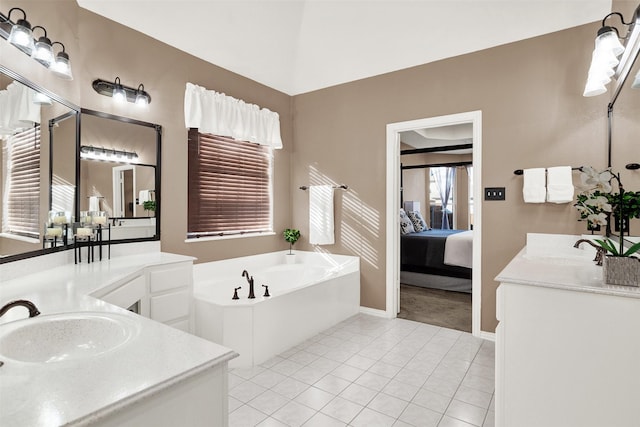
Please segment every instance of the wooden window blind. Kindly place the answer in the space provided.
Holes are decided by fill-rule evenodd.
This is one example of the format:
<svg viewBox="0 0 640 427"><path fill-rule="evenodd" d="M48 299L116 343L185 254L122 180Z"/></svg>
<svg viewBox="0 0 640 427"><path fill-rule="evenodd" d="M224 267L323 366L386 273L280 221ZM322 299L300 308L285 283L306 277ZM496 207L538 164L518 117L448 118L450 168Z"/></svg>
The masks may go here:
<svg viewBox="0 0 640 427"><path fill-rule="evenodd" d="M2 232L28 237L39 238L40 230L39 210L40 206L40 124L32 128L22 131L8 138L3 143L3 203Z"/></svg>
<svg viewBox="0 0 640 427"><path fill-rule="evenodd" d="M189 133L188 164L188 238L253 233L272 232L272 183L273 153L270 147L219 136L199 133L197 129L191 129Z"/></svg>

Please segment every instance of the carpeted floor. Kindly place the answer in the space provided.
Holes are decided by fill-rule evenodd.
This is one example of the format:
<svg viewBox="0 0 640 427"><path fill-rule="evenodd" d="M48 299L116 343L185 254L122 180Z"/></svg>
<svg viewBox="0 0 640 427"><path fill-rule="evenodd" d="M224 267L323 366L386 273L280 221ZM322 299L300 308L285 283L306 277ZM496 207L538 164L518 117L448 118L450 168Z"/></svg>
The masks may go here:
<svg viewBox="0 0 640 427"><path fill-rule="evenodd" d="M401 310L397 317L438 326L459 330L467 332L471 332L472 321L471 306L472 297L471 294L465 293L425 288L401 284L400 295L400 306Z"/></svg>

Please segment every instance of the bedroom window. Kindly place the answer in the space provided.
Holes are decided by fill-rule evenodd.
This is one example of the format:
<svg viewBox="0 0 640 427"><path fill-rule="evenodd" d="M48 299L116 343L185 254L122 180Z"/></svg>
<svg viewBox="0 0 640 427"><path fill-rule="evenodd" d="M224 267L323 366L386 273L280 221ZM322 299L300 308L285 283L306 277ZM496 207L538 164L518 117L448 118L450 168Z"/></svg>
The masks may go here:
<svg viewBox="0 0 640 427"><path fill-rule="evenodd" d="M431 205L431 227L439 229L452 229L454 226L453 220L454 216L454 193L456 174L455 168L451 167L432 167L430 170L430 199L436 203Z"/></svg>
<svg viewBox="0 0 640 427"><path fill-rule="evenodd" d="M38 239L40 235L39 207L40 203L40 125L36 126L2 139L2 233L12 235Z"/></svg>
<svg viewBox="0 0 640 427"><path fill-rule="evenodd" d="M188 239L205 237L268 233L273 232L272 180L273 170L273 151L271 147L210 134L199 133L197 129L190 129L188 145Z"/></svg>

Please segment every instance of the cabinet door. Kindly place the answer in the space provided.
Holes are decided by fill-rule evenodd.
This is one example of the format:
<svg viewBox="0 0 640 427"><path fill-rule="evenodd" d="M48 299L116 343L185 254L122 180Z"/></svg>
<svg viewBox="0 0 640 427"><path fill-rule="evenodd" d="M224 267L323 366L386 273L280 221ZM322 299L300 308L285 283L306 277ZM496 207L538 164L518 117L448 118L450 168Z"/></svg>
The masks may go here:
<svg viewBox="0 0 640 427"><path fill-rule="evenodd" d="M139 314L148 317L148 310L146 284L146 275L141 275L123 284L114 290L99 298L104 301L126 309L139 302Z"/></svg>
<svg viewBox="0 0 640 427"><path fill-rule="evenodd" d="M190 309L190 303L191 295L188 290L182 290L184 291L173 292L157 296L151 296L150 309L151 319L165 323L174 321L178 319L189 317Z"/></svg>

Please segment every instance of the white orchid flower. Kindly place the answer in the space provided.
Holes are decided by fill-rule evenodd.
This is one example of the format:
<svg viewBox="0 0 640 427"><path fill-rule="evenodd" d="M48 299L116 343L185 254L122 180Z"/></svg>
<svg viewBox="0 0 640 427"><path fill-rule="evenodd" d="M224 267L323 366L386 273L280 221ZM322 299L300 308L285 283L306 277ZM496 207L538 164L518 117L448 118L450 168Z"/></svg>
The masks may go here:
<svg viewBox="0 0 640 427"><path fill-rule="evenodd" d="M590 223L595 225L606 226L607 224L607 218L606 214L602 213L598 213L600 214L594 214L588 215L587 219Z"/></svg>
<svg viewBox="0 0 640 427"><path fill-rule="evenodd" d="M596 171L593 167L588 166L582 168L581 179L583 186L589 189L597 190L604 193L610 193L612 189L610 182L613 177L613 175L608 168L601 172Z"/></svg>
<svg viewBox="0 0 640 427"><path fill-rule="evenodd" d="M608 203L608 199L606 197L602 196L598 196L596 197L585 200L586 205L595 207L598 210L606 212L611 212L612 210L612 206Z"/></svg>

